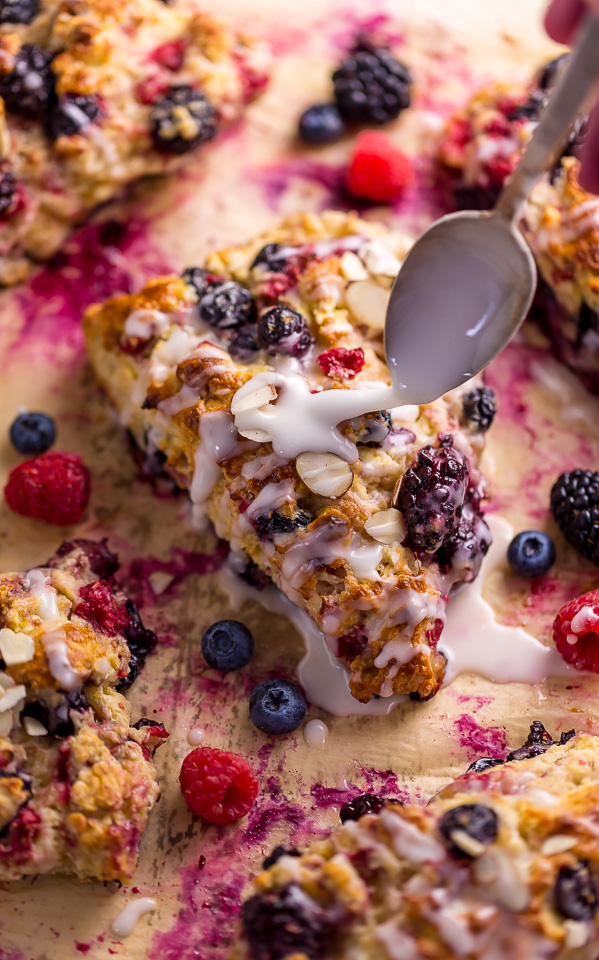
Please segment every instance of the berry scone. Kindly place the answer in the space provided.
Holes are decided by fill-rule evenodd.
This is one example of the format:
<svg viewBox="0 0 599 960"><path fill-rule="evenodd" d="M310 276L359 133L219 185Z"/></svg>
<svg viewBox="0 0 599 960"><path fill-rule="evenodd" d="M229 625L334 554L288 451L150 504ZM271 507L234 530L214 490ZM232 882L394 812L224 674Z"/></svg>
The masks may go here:
<svg viewBox="0 0 599 960"><path fill-rule="evenodd" d="M576 155L584 133L584 121L573 133L558 164L550 176L541 180L529 198L522 224L522 229L535 257L541 279L531 314L548 336L556 356L574 370L589 390L599 393L599 263L597 257L599 238L599 200L584 191L578 183L579 160ZM450 120L440 147L440 162L450 171L454 197L458 206L486 209L494 205L505 180L515 167L536 123L547 93L568 55L550 63L540 71L530 87L501 83L484 90Z"/></svg>
<svg viewBox="0 0 599 960"><path fill-rule="evenodd" d="M161 723L143 720L131 726L131 707L119 689L132 681L140 660L157 639L143 627L134 604L111 587L108 579L119 564L104 544L91 541L67 541L45 567L0 575L0 880L12 880L36 873L70 873L81 879L128 881L137 865L139 843L149 814L160 795L151 755L167 734Z"/></svg>
<svg viewBox="0 0 599 960"><path fill-rule="evenodd" d="M488 757L478 762L424 807L388 803L367 795L357 799L342 826L304 851L279 847L265 863L266 869L256 877L242 908L242 928L232 956L237 960L475 960L529 960L547 958L591 960L599 954L599 926L597 922L599 869L599 740L593 735L568 733L555 745L540 723L534 723L526 746L509 754L506 763Z"/></svg>
<svg viewBox="0 0 599 960"><path fill-rule="evenodd" d="M267 55L262 45L238 35L193 5L169 5L159 0L16 0L5 1L0 7L0 284L21 280L33 261L44 260L56 252L70 229L98 205L116 196L124 187L140 177L173 171L181 162L181 156L214 138L222 125L236 118L266 83Z"/></svg>
<svg viewBox="0 0 599 960"><path fill-rule="evenodd" d="M495 409L494 392L476 380L430 405L378 409L371 398L389 391L382 336L388 293L410 241L351 214L334 212L296 215L253 242L211 254L204 266L152 281L137 294L115 298L87 310L84 325L92 366L137 444L150 454L160 453L166 470L189 492L196 520L207 514L241 566L251 560L319 625L334 653L349 666L351 694L361 702L398 693L423 698L435 692L444 677L445 659L437 649L448 594L453 584L474 579L491 538L480 511L486 488L478 463ZM337 405L336 427L323 436L319 413L310 406L314 399ZM366 409L374 413L356 415L356 397ZM280 428L275 439L267 428L277 420Z"/></svg>

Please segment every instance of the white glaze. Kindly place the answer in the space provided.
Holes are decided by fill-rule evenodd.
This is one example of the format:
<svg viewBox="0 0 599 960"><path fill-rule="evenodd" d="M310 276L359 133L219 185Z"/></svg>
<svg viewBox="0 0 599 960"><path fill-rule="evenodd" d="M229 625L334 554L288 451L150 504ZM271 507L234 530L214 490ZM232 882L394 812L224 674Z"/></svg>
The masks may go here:
<svg viewBox="0 0 599 960"><path fill-rule="evenodd" d="M299 374L284 374L274 371L264 371L255 375L236 392L232 408L235 418L235 425L242 435L248 434L262 442L271 442L276 453L286 459L291 459L306 451L334 453L351 464L358 459L357 447L336 429L338 424L366 413L397 405L398 400L391 387L379 386L374 389L366 387L343 390L329 390L312 393L309 382ZM278 394L275 401L256 408L235 413L235 408L256 390L269 385L275 386Z"/></svg>
<svg viewBox="0 0 599 960"><path fill-rule="evenodd" d="M187 740L191 747L195 747L199 745L203 740L205 736L205 730L199 727L190 729L187 734Z"/></svg>
<svg viewBox="0 0 599 960"><path fill-rule="evenodd" d="M555 648L546 646L521 627L506 626L497 622L493 608L483 597L485 579L493 572L507 568L506 553L514 533L510 524L502 518L487 513L486 519L493 536L493 541L476 581L464 587L450 599L447 609L445 626L438 645L448 659L446 682L451 682L458 674L468 672L476 673L498 683L521 682L532 684L540 682L551 676L571 675L572 670L563 660Z"/></svg>
<svg viewBox="0 0 599 960"><path fill-rule="evenodd" d="M404 933L398 926L396 921L392 918L376 928L375 934L376 938L385 948L390 960L420 960L420 954L415 940Z"/></svg>
<svg viewBox="0 0 599 960"><path fill-rule="evenodd" d="M57 592L53 586L49 585L47 576L40 569L31 569L27 573L24 583L26 588L30 590L32 596L39 599L38 615L44 620L57 620L60 616L59 609L57 603Z"/></svg>
<svg viewBox="0 0 599 960"><path fill-rule="evenodd" d="M133 931L138 921L143 915L156 909L157 905L155 900L150 898L139 898L139 899L131 901L126 905L118 916L112 923L111 930L114 935L119 938L123 938L129 936Z"/></svg>
<svg viewBox="0 0 599 960"><path fill-rule="evenodd" d="M146 340L156 336L160 336L170 325L173 319L170 315L154 309L145 308L141 308L131 312L124 323L123 331L126 337L135 338Z"/></svg>
<svg viewBox="0 0 599 960"><path fill-rule="evenodd" d="M200 530L206 522L206 503L221 474L218 462L223 461L241 452L247 445L240 444L237 432L230 415L224 411L213 411L202 414L199 424L200 442L194 457L194 470L190 488L190 498L193 504L192 513L194 525Z"/></svg>
<svg viewBox="0 0 599 960"><path fill-rule="evenodd" d="M303 735L306 742L309 746L324 746L329 734L328 728L322 720L318 719L312 719L305 724L303 731Z"/></svg>
<svg viewBox="0 0 599 960"><path fill-rule="evenodd" d="M53 630L44 632L42 636L42 642L48 660L48 664L51 674L58 682L62 690L67 692L80 686L83 680L82 676L72 668L69 658L65 632L63 628L59 627Z"/></svg>
<svg viewBox="0 0 599 960"><path fill-rule="evenodd" d="M432 836L423 832L414 824L409 822L388 809L383 809L380 815L381 825L390 833L393 848L398 856L414 863L441 863L446 857L445 850Z"/></svg>

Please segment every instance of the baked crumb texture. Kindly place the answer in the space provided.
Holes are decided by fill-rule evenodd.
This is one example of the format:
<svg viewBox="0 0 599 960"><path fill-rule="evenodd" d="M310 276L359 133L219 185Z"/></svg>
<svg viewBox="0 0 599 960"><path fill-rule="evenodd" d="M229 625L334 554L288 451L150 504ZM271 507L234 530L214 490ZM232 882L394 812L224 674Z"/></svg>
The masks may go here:
<svg viewBox="0 0 599 960"><path fill-rule="evenodd" d="M521 225L535 258L539 272L539 286L531 315L549 337L555 355L575 372L590 392L599 393L599 199L583 190L578 182L580 135L573 134L564 154L552 172L541 180L529 198ZM498 83L479 92L466 107L455 114L449 122L439 148L439 162L450 173L451 187L458 206L485 209L492 207L505 180L515 167L535 126L542 98L534 81L530 86Z"/></svg>
<svg viewBox="0 0 599 960"><path fill-rule="evenodd" d="M252 881L243 910L247 936L241 928L233 960L480 960L531 960L535 958L590 960L598 955L599 933L596 911L599 874L598 818L599 792L599 742L595 736L580 734L563 745L552 746L542 755L460 777L424 807L392 805L334 829L326 839L315 842L300 856L284 855ZM446 838L451 809L473 803L485 807L477 822L493 820L497 836L481 829L482 842L475 843L461 830Z"/></svg>
<svg viewBox="0 0 599 960"><path fill-rule="evenodd" d="M6 881L43 873L73 874L80 879L129 881L137 864L139 844L149 813L160 795L151 755L167 733L158 721L132 728L130 704L115 686L128 674L130 653L121 631L125 618L125 598L115 590L100 623L90 621L89 585L98 581L85 552L76 546L47 565L23 574L5 574L0 577L0 880ZM112 595L105 581L103 595Z"/></svg>
<svg viewBox="0 0 599 960"><path fill-rule="evenodd" d="M93 208L111 199L138 178L171 172L181 165L183 153L215 136L218 129L240 116L245 104L265 88L269 55L261 44L236 33L190 3L167 4L158 0L32 0L22 6L33 13L30 23L0 23L0 283L11 284L23 279L33 262L46 260L57 251L73 226L81 222ZM189 106L190 92L202 94L201 103ZM163 108L161 102L183 86L183 91ZM156 127L160 118L162 140L157 140Z"/></svg>
<svg viewBox="0 0 599 960"><path fill-rule="evenodd" d="M138 445L150 454L161 451L165 468L190 494L196 519L205 510L219 536L229 541L239 570L249 561L263 570L284 593L305 610L325 634L333 651L349 666L351 694L365 703L374 696L411 693L417 700L435 693L444 677L445 659L436 648L451 585L474 579L491 538L479 510L487 488L478 466L484 440L480 424L466 420L463 398L481 383L473 381L438 401L344 422L339 430L357 444L358 456L349 488L333 497L319 495L300 478L296 460L279 456L269 443L245 439L238 433L230 410L234 394L256 373L269 370L306 379L312 390L342 390L390 382L381 339L390 288L411 240L351 214L332 212L295 215L249 244L212 253L205 264L209 279L233 280L252 292L254 317L241 331L250 338L258 317L275 304L290 306L303 317L313 343L299 358L239 348L239 330L213 330L202 318L195 287L178 276L158 278L134 295L123 296L89 308L84 323L89 355L97 376ZM417 464L419 450L431 444L437 453L443 442L453 445L468 471L459 499L460 528L448 540L441 531L436 553L419 552L410 548L405 519L396 509L388 516L390 527L376 529L371 518L395 506L397 491L408 468ZM330 349L363 350L364 366L356 376L326 376L318 361ZM437 507L448 491L440 490Z"/></svg>

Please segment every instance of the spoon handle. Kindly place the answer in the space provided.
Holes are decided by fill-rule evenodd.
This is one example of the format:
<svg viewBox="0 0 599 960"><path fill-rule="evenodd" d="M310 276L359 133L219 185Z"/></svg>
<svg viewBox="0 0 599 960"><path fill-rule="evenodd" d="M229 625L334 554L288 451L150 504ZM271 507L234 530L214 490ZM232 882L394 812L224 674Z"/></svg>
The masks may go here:
<svg viewBox="0 0 599 960"><path fill-rule="evenodd" d="M575 120L585 106L599 77L599 16L589 13L583 22L571 60L544 110L518 166L504 188L494 209L510 220L519 219L525 202L537 179L557 162Z"/></svg>

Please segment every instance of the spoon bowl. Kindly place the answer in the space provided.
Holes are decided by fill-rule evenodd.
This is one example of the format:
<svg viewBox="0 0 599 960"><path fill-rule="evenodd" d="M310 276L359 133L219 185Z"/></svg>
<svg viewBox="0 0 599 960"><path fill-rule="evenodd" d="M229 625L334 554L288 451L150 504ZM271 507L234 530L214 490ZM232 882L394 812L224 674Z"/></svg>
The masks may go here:
<svg viewBox="0 0 599 960"><path fill-rule="evenodd" d="M488 364L514 335L530 308L536 285L536 268L531 252L515 225L499 212L467 211L446 216L434 223L416 242L403 263L391 293L385 328L385 348L394 388L402 403L419 404L428 403L474 376Z"/></svg>

